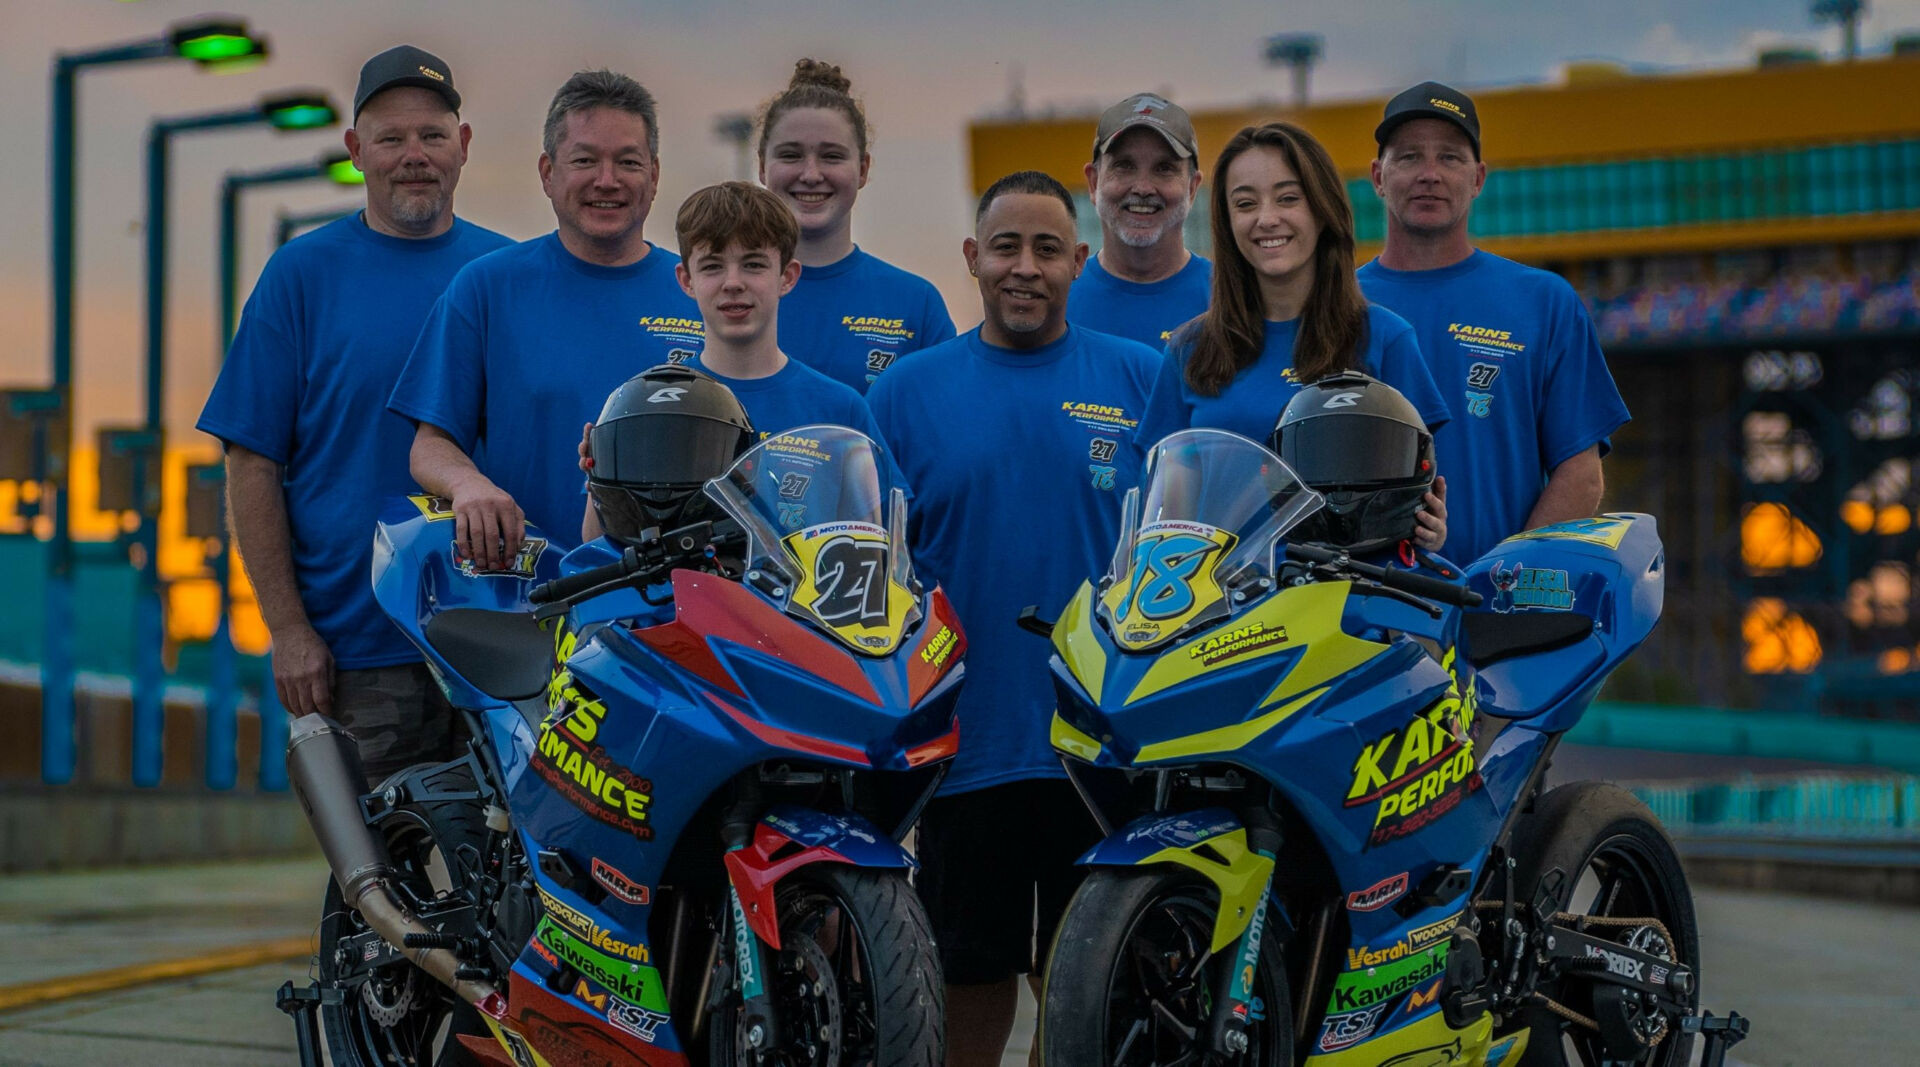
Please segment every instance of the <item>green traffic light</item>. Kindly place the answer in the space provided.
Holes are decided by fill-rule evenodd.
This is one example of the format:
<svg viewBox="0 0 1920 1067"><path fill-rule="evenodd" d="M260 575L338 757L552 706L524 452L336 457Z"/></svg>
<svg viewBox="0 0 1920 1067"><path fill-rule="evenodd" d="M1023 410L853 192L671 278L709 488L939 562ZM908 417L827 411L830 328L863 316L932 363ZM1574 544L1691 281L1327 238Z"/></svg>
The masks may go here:
<svg viewBox="0 0 1920 1067"><path fill-rule="evenodd" d="M363 185L365 181L364 174L354 165L350 159L346 159L329 163L327 167L327 177L336 184L343 185Z"/></svg>
<svg viewBox="0 0 1920 1067"><path fill-rule="evenodd" d="M235 59L251 55L257 48L255 40L243 34L221 33L216 32L182 39L175 44L178 54L182 57L201 62L216 62Z"/></svg>
<svg viewBox="0 0 1920 1067"><path fill-rule="evenodd" d="M329 126L337 122L337 113L333 107L323 104L297 104L268 110L268 121L276 128L282 130L306 130Z"/></svg>

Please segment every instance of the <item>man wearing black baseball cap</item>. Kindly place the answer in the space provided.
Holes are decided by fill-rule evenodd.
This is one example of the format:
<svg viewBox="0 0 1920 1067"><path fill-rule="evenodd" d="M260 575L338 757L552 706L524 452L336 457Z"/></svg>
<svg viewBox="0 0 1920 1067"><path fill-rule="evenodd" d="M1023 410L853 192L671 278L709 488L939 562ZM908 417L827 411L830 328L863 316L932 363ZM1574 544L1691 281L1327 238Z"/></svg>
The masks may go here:
<svg viewBox="0 0 1920 1067"><path fill-rule="evenodd" d="M225 443L232 524L273 645L272 665L277 695L293 715L324 714L347 725L356 737L370 785L416 761L452 758L455 742L453 714L412 646L383 619L367 581L373 555L368 533L387 498L416 491L406 466L414 429L406 419L381 409L431 308L460 267L511 242L505 237L454 217L452 200L471 132L458 118L459 97L444 61L409 45L374 56L361 71L346 147L366 179L366 209L288 243L268 261L245 307L236 336L197 426Z"/></svg>
<svg viewBox="0 0 1920 1067"><path fill-rule="evenodd" d="M1469 95L1437 82L1421 82L1391 98L1376 129L1377 156L1371 167L1372 185L1386 209L1386 239L1381 255L1358 271L1366 298L1397 313L1414 327L1422 353L1453 415L1435 434L1436 459L1450 497L1448 554L1468 564L1515 532L1597 513L1603 489L1601 458L1610 448L1609 436L1630 417L1608 370L1586 307L1564 278L1474 248L1469 233L1470 208L1486 182L1479 115Z"/></svg>
<svg viewBox="0 0 1920 1067"><path fill-rule="evenodd" d="M376 55L362 67L354 96L354 126L345 132L346 146L367 180L367 224L378 232L405 238L429 237L452 226L452 194L467 156L472 129L458 118L461 101L447 63L427 51L410 45L400 45Z"/></svg>
<svg viewBox="0 0 1920 1067"><path fill-rule="evenodd" d="M1201 182L1196 139L1190 115L1183 109L1155 93L1136 93L1106 109L1097 123L1092 159L1085 167L1087 187L1102 228L1102 246L1070 289L1067 317L1075 325L1145 343L1156 350L1164 348L1169 331L1206 310L1210 293L1211 263L1187 251L1182 228Z"/></svg>

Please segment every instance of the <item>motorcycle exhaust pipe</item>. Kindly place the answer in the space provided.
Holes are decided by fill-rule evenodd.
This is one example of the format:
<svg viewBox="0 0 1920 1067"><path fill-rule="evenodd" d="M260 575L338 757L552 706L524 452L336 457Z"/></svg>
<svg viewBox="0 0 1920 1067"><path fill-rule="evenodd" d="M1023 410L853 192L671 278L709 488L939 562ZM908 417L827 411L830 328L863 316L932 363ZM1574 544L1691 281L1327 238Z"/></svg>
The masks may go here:
<svg viewBox="0 0 1920 1067"><path fill-rule="evenodd" d="M367 826L358 805L365 777L354 739L345 729L316 713L294 718L287 750L288 776L348 907L358 910L367 923L403 956L482 1010L504 1009L504 1000L493 984L459 977L462 961L447 948L407 947L408 935L423 935L419 940L438 940L440 936L407 910L385 882L393 872L383 841Z"/></svg>

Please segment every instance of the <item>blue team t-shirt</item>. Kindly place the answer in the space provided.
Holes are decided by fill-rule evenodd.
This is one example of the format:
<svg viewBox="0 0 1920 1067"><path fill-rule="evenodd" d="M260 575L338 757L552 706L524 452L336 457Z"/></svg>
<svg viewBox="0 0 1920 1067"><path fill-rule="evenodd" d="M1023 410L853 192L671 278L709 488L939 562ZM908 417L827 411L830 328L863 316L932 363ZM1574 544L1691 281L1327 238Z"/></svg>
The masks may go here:
<svg viewBox="0 0 1920 1067"><path fill-rule="evenodd" d="M703 345L704 329L698 308L675 279L676 254L655 246L636 264L609 268L588 263L569 253L554 233L485 256L458 273L431 312L387 405L394 413L444 429L555 544L569 548L577 544L580 518L577 448L583 424L595 420L608 395L627 379L656 364L688 361Z"/></svg>
<svg viewBox="0 0 1920 1067"><path fill-rule="evenodd" d="M942 298L931 282L858 249L830 265L804 267L796 287L779 302L778 338L781 349L828 376L864 394L874 380L901 356L954 338L955 328Z"/></svg>
<svg viewBox="0 0 1920 1067"><path fill-rule="evenodd" d="M1072 326L1060 340L1036 350L1016 351L987 344L977 330L904 359L878 381L869 396L876 420L916 496L910 526L916 571L924 582L944 585L967 635L966 680L959 699L961 749L941 792L964 792L1014 780L1063 776L1048 739L1055 698L1048 668L1050 645L1014 623L1021 608L1035 604L1043 617L1055 618L1079 585L1105 572L1117 538L1122 490L1114 470L1146 402L1158 356L1138 343Z"/></svg>
<svg viewBox="0 0 1920 1067"><path fill-rule="evenodd" d="M1197 394L1183 376L1193 343L1187 338L1170 347L1160 366L1151 401L1138 436L1142 453L1167 435L1193 426L1224 429L1265 444L1288 402L1302 388L1293 371L1293 347L1300 321L1296 320L1266 323L1263 347L1255 362L1242 369L1217 396ZM1370 305L1366 348L1359 361L1359 369L1395 387L1413 404L1431 431L1448 422L1450 412L1417 348L1413 331L1403 319L1379 305ZM1436 444L1436 465L1442 474L1449 472L1447 453ZM1456 509L1449 499L1449 516Z"/></svg>
<svg viewBox="0 0 1920 1067"><path fill-rule="evenodd" d="M446 233L431 238L405 239L378 233L356 213L291 241L269 260L245 306L230 352L197 423L198 429L282 464L295 579L310 623L329 647L338 668L355 670L418 661L419 652L388 622L373 598L370 580L374 523L387 498L418 491L407 470L414 427L384 407L424 317L450 281L467 262L512 243L509 238L458 219Z"/></svg>
<svg viewBox="0 0 1920 1067"><path fill-rule="evenodd" d="M878 440L880 435L866 401L859 393L790 356L780 370L763 378L743 379L728 377L713 370L697 355L691 365L728 387L740 402L760 439L800 426L823 423L850 427Z"/></svg>
<svg viewBox="0 0 1920 1067"><path fill-rule="evenodd" d="M1138 283L1121 279L1106 271L1096 256L1091 258L1069 292L1067 321L1093 330L1145 343L1156 350L1165 349L1175 328L1206 312L1210 302L1212 263L1199 255L1192 255L1186 265L1173 275L1154 283Z"/></svg>
<svg viewBox="0 0 1920 1067"><path fill-rule="evenodd" d="M1357 272L1367 298L1392 309L1414 326L1419 346L1454 418L1436 434L1436 461L1449 484L1447 556L1469 565L1504 538L1523 529L1552 469L1596 444L1605 454L1612 433L1631 418L1606 364L1592 320L1572 287L1562 277L1479 250L1459 264L1428 271L1395 271L1370 261Z"/></svg>

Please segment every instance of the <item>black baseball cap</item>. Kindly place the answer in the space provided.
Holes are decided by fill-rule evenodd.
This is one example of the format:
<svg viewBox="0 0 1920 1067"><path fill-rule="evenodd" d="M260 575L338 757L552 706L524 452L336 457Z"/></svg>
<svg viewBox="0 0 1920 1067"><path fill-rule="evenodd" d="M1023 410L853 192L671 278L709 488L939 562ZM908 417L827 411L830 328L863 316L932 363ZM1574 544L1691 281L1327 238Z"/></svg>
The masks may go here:
<svg viewBox="0 0 1920 1067"><path fill-rule="evenodd" d="M353 103L353 115L356 120L368 100L379 93L392 88L413 87L428 89L439 94L457 115L462 99L452 84L450 67L441 59L422 49L409 45L401 45L389 49L368 60L361 69Z"/></svg>
<svg viewBox="0 0 1920 1067"><path fill-rule="evenodd" d="M1427 81L1409 88L1396 95L1387 103L1383 118L1375 130L1376 145L1383 148L1394 131L1406 122L1422 118L1434 118L1452 123L1466 133L1477 159L1480 154L1480 126L1473 100L1466 94L1438 82Z"/></svg>

